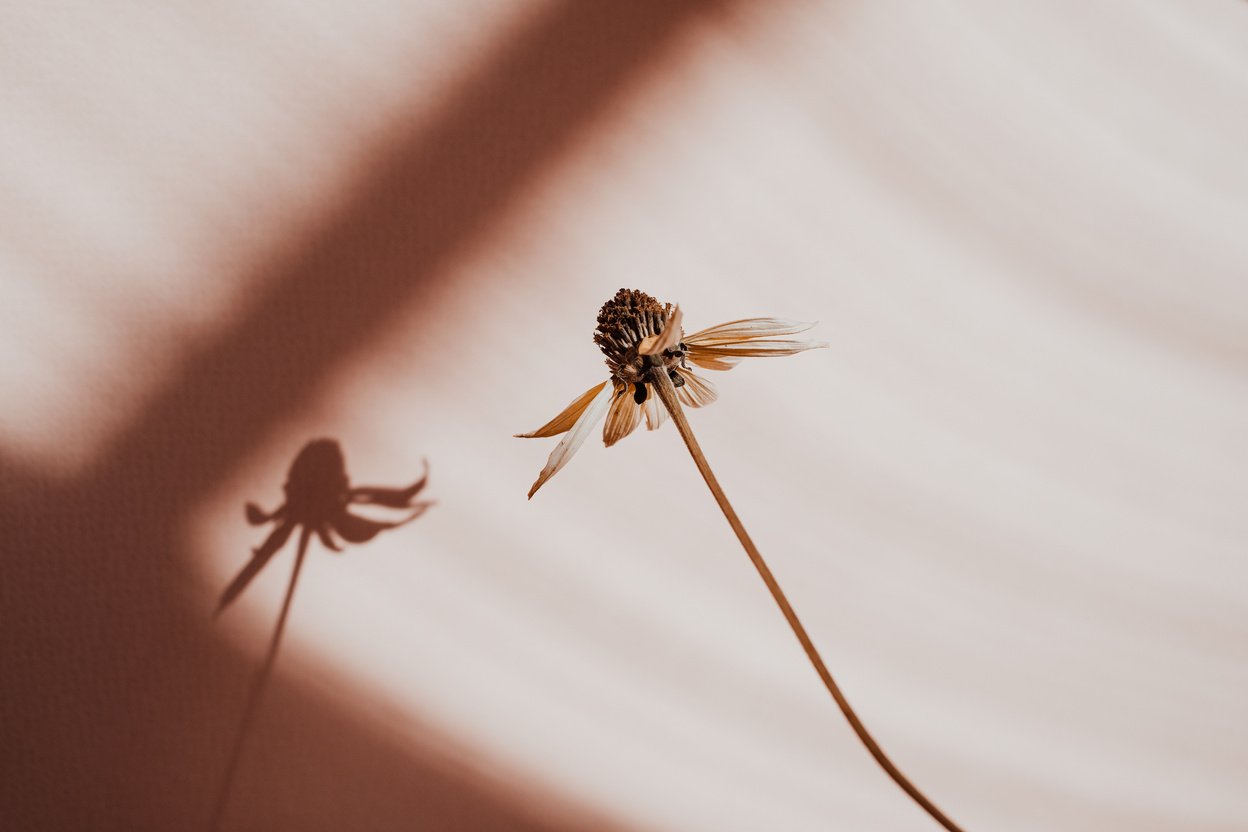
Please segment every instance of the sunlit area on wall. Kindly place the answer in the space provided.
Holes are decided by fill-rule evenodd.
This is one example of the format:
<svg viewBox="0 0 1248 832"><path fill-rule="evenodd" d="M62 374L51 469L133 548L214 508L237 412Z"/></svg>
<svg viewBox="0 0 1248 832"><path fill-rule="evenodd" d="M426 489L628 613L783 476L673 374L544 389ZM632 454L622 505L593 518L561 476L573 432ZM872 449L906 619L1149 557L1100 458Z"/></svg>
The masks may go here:
<svg viewBox="0 0 1248 832"><path fill-rule="evenodd" d="M0 474L4 552L0 812L20 829L823 830L1234 830L1248 825L1248 588L1248 432L1248 174L1248 5L686 0L679 2L319 2L254 5L137 2L109 11L86 2L0 12ZM627 361L672 380L700 449L692 454L674 418L654 430L661 376L626 385L601 334L621 287L678 305L683 336L652 355L640 332ZM543 470L577 428L525 439L605 381L599 420L554 477ZM755 543L811 639L808 649L747 555ZM864 746L864 729L935 807L925 808ZM865 729L848 722L812 665L819 652ZM771 336L698 334L746 318ZM730 500L752 543L739 542L716 500ZM638 426L607 448L604 440L628 411Z"/></svg>

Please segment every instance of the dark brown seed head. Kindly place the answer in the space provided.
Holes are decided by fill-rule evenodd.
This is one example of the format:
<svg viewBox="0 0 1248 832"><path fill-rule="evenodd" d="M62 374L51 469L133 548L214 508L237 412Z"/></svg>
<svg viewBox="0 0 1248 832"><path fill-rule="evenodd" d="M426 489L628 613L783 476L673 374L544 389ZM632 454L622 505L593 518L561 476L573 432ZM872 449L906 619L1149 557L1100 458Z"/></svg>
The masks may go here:
<svg viewBox="0 0 1248 832"><path fill-rule="evenodd" d="M594 340L606 357L606 362L613 377L627 384L644 383L649 372L660 364L672 369L683 360L685 351L684 344L667 351L662 355L644 356L638 354L638 347L645 337L661 335L673 310L673 305L662 303L644 292L622 288L599 311Z"/></svg>

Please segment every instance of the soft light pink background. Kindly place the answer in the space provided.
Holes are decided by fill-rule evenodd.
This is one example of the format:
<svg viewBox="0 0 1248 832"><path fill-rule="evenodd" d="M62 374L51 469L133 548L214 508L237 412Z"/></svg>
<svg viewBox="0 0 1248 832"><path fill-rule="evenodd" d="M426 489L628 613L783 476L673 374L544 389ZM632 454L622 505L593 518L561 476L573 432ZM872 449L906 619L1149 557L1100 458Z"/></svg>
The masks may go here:
<svg viewBox="0 0 1248 832"><path fill-rule="evenodd" d="M1248 484L1248 164L1248 6L1235 2L561 2L139 3L0 7L0 459L4 562L0 596L0 813L14 829L193 829L205 824L244 699L290 572L287 552L219 622L210 620L217 594L264 534L243 523L243 502L277 503L288 462L309 437L338 438L355 479L399 484L430 460L435 508L418 522L337 558L314 548L300 584L278 670L241 769L227 829L925 830L935 828L876 768L833 708L669 427L604 450L595 438L530 504L523 497L554 442L511 438L542 423L604 373L590 336L597 307L622 285L681 302L691 329L753 314L815 319L831 349L715 374L722 398L692 420L723 483L863 719L915 781L968 830L1233 830L1248 827Z"/></svg>

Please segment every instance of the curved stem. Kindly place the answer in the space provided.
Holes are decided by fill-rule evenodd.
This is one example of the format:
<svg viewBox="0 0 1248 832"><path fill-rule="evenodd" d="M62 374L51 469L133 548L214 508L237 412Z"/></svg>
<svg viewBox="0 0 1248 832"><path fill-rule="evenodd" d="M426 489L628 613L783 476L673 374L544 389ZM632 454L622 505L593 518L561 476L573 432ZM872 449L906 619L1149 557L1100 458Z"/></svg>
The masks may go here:
<svg viewBox="0 0 1248 832"><path fill-rule="evenodd" d="M242 754L245 742L248 737L264 691L273 669L293 598L296 585L306 553L311 529L303 528L299 540L298 549L291 577L267 653L251 689L242 720L230 756L221 790L214 808L208 829L214 832L221 828Z"/></svg>
<svg viewBox="0 0 1248 832"><path fill-rule="evenodd" d="M677 397L675 388L665 371L651 372L653 385L676 425L701 474L729 523L800 643L815 670L856 734L873 757L898 786L942 826L951 832L963 831L937 807L896 767L867 730L834 680L793 608L720 487L692 431Z"/></svg>

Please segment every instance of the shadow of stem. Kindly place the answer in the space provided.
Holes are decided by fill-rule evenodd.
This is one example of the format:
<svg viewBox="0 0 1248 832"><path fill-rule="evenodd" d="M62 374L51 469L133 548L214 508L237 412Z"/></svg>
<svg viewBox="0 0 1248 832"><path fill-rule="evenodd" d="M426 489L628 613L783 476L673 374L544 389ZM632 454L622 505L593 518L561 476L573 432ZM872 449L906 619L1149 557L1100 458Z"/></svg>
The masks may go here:
<svg viewBox="0 0 1248 832"><path fill-rule="evenodd" d="M213 832L221 829L245 745L273 670L288 617L297 583L305 557L311 533L310 528L304 528L301 532L293 570L267 653L251 689L225 771L221 788L213 809L208 829Z"/></svg>

